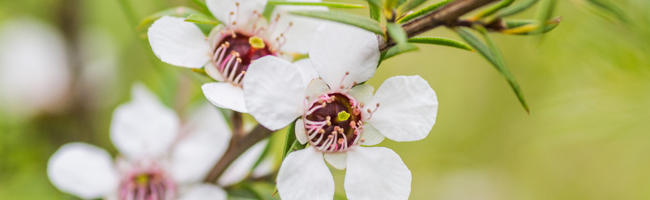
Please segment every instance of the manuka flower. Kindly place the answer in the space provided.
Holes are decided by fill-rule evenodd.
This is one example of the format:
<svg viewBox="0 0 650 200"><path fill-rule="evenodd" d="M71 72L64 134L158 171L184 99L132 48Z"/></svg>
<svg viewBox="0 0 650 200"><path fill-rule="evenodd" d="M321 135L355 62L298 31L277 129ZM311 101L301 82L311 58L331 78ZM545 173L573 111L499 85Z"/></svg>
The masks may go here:
<svg viewBox="0 0 650 200"><path fill-rule="evenodd" d="M388 199L392 200L407 199L410 193L411 173L396 153L388 148L380 147L361 147L378 144L386 137L395 141L413 141L422 139L427 136L435 122L438 104L435 94L426 81L418 76L398 76L387 79L373 96L371 86L358 84L367 80L374 74L379 59L378 42L375 35L357 28L338 24L327 24L320 30L309 54L316 73L320 78L297 69L305 68L274 57L265 57L252 64L251 69L244 81L244 93L247 107L252 115L267 128L275 130L285 126L299 117L295 124L296 137L302 144L309 143L308 148L290 153L285 159L278 174L277 185L280 196L285 200L314 199L333 199L334 185L332 176L323 160L327 160L335 168L346 169L345 186L347 197L352 200L369 199Z"/></svg>
<svg viewBox="0 0 650 200"><path fill-rule="evenodd" d="M84 143L72 143L62 146L50 159L48 165L48 175L52 183L60 190L85 199L101 198L127 200L181 199L196 200L210 199L219 200L226 200L226 193L218 186L201 184L203 178L224 152L228 144L231 134L220 112L210 106L203 106L185 123L181 125L180 121L173 111L163 106L144 86L136 85L133 90L132 101L117 108L113 116L111 127L111 140L122 156L113 163L109 154L100 148Z"/></svg>
<svg viewBox="0 0 650 200"><path fill-rule="evenodd" d="M202 86L204 94L211 102L217 106L241 112L246 112L242 91L242 81L252 62L257 59L266 56L281 56L288 52L297 53L305 53L307 48L302 44L306 41L310 41L313 36L312 32L317 28L318 20L294 17L285 13L289 9L327 9L323 7L296 7L278 6L268 23L262 15L267 0L207 0L206 3L209 9L216 18L223 23L213 29L207 38L194 23L185 22L183 18L165 16L154 22L148 32L149 41L154 52L161 60L170 64L190 68L199 68L204 67L207 74L221 83L209 83Z"/></svg>

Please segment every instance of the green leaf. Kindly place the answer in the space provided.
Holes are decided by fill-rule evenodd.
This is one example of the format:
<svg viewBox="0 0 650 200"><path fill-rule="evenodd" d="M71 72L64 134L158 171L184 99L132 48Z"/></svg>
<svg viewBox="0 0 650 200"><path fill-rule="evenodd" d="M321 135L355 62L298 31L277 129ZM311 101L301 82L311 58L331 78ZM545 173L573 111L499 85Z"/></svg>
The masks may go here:
<svg viewBox="0 0 650 200"><path fill-rule="evenodd" d="M462 38L471 46L475 49L486 59L505 77L511 88L513 90L522 106L526 111L526 112L530 112L527 104L524 98L518 83L517 82L514 77L506 66L504 61L500 53L495 46L488 36L485 30L480 30L487 44L485 44L465 28L457 28L456 31L459 35Z"/></svg>
<svg viewBox="0 0 650 200"><path fill-rule="evenodd" d="M370 17L376 21L379 22L381 18L381 5L380 0L365 0L368 2Z"/></svg>
<svg viewBox="0 0 650 200"><path fill-rule="evenodd" d="M610 2L606 0L585 0L591 5L614 16L619 20L623 22L627 22L628 18L622 10Z"/></svg>
<svg viewBox="0 0 650 200"><path fill-rule="evenodd" d="M156 20L163 16L169 16L182 17L184 18L189 16L193 14L199 14L201 13L193 9L185 7L174 7L176 8L172 8L157 12L151 15L144 18L139 24L137 28L138 30L142 30L149 26L151 24Z"/></svg>
<svg viewBox="0 0 650 200"><path fill-rule="evenodd" d="M285 141L285 145L283 149L282 160L291 152L295 150L303 149L306 146L301 144L300 143L296 138L295 135L295 125L296 121L292 122L294 123L291 123L286 136Z"/></svg>
<svg viewBox="0 0 650 200"><path fill-rule="evenodd" d="M470 51L474 51L471 47L464 43L450 39L437 37L414 37L414 38L407 39L409 43L413 43L428 44L438 45L452 47Z"/></svg>
<svg viewBox="0 0 650 200"><path fill-rule="evenodd" d="M546 22L545 28L542 32L538 31L539 25L537 21L533 20L509 20L505 22L506 29L501 31L501 33L515 35L527 35L540 34L548 32L554 29L560 24L561 18L557 17Z"/></svg>
<svg viewBox="0 0 650 200"><path fill-rule="evenodd" d="M475 21L483 18L484 17L491 15L502 9L511 5L514 1L515 0L502 0L497 3L481 11L472 17L471 18L472 21Z"/></svg>
<svg viewBox="0 0 650 200"><path fill-rule="evenodd" d="M403 4L397 9L401 12L399 13L407 12L419 6L427 1L428 0L410 0Z"/></svg>
<svg viewBox="0 0 650 200"><path fill-rule="evenodd" d="M408 52L413 51L418 49L417 46L414 45L409 43L406 43L402 45L397 45L390 48L384 52L382 52L380 62L388 59L397 55Z"/></svg>
<svg viewBox="0 0 650 200"><path fill-rule="evenodd" d="M331 8L362 8L366 7L364 5L347 3L331 2L302 2L294 1L274 0L269 0L266 5L271 4L276 6L281 5L304 6L323 6Z"/></svg>
<svg viewBox="0 0 650 200"><path fill-rule="evenodd" d="M419 17L427 14L434 11L439 8L453 1L454 0L444 0L437 3L435 3L417 11L415 11L397 20L398 23L406 22Z"/></svg>
<svg viewBox="0 0 650 200"><path fill-rule="evenodd" d="M500 11L496 14L497 18L501 18L513 15L521 12L527 9L532 6L539 1L537 0L525 0L524 2L516 4L512 6L510 6Z"/></svg>
<svg viewBox="0 0 650 200"><path fill-rule="evenodd" d="M406 43L407 43L408 38L407 34L401 26L401 25L394 23L388 23L387 26L387 30L390 37L399 45L403 45Z"/></svg>
<svg viewBox="0 0 650 200"><path fill-rule="evenodd" d="M291 14L302 16L315 18L333 21L350 25L358 27L375 33L383 35L383 30L379 24L375 21L369 18L362 17L357 15L349 14L344 12L332 11L292 11Z"/></svg>
<svg viewBox="0 0 650 200"><path fill-rule="evenodd" d="M211 18L201 13L195 13L186 17L185 21L190 22L197 24L205 24L215 26L220 24L219 21L214 20Z"/></svg>
<svg viewBox="0 0 650 200"><path fill-rule="evenodd" d="M209 10L204 0L192 0L194 4L195 3L198 6L201 12L207 15L212 16L212 14Z"/></svg>
<svg viewBox="0 0 650 200"><path fill-rule="evenodd" d="M537 21L538 21L540 25L536 31L538 33L544 32L542 31L546 29L546 23L543 23L549 20L552 16L556 7L557 1L558 0L545 0L539 8Z"/></svg>
<svg viewBox="0 0 650 200"><path fill-rule="evenodd" d="M263 14L264 18L268 21L270 21L271 17L276 6L275 4L271 4L267 3L264 9ZM286 1L284 0L275 0L278 1Z"/></svg>

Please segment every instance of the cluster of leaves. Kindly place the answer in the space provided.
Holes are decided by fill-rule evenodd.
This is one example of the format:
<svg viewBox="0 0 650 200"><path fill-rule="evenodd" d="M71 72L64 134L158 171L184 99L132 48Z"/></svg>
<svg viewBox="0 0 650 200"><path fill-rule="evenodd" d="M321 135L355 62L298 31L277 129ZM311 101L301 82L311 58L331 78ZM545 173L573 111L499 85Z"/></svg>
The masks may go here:
<svg viewBox="0 0 650 200"><path fill-rule="evenodd" d="M446 38L427 36L409 37L404 29L403 25L444 8L455 0L442 0L426 5L427 0L365 0L369 8L369 18L338 11L304 12L293 12L293 14L329 20L356 26L381 35L397 44L381 53L383 61L399 54L416 50L418 48L413 44L424 44L439 45L477 52L488 61L498 72L502 74L512 89L524 109L529 113L529 108L518 83L506 65L504 60L499 51L488 35L489 32L513 35L540 35L554 29L559 25L561 18L553 16L558 0L522 0L515 2L515 0L502 0L492 4L465 19L458 19L457 23L446 25L455 31L464 42ZM616 7L605 0L582 0L592 6L608 13L622 21L626 21L624 14ZM538 7L538 17L534 19L505 19L527 10L537 4L541 4ZM472 31L476 32L480 37L476 36Z"/></svg>

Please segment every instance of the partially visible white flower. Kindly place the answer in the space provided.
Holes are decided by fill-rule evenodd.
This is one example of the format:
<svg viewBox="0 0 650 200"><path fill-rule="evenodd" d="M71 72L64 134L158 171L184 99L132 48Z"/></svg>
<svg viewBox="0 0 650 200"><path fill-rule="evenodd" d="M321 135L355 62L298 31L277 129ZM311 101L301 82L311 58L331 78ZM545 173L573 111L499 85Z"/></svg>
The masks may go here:
<svg viewBox="0 0 650 200"><path fill-rule="evenodd" d="M131 102L121 105L115 110L111 127L111 140L123 157L120 157L113 163L109 154L100 148L87 144L79 143L66 144L53 154L48 163L48 175L52 183L60 190L87 199L99 198L136 199L142 200L157 199L211 199L220 200L226 198L226 193L218 187L200 184L203 178L224 152L228 145L231 133L220 112L211 106L204 106L194 113L187 123L182 124L174 112L160 103L153 94L140 84L133 87Z"/></svg>
<svg viewBox="0 0 650 200"><path fill-rule="evenodd" d="M382 199L393 200L408 199L410 193L411 173L396 153L388 148L380 147L361 147L360 145L374 145L379 143L386 137L395 141L414 141L423 139L428 135L435 122L438 103L434 92L425 80L418 76L398 76L387 79L373 96L373 87L357 84L368 80L374 73L379 60L378 40L374 34L351 26L338 24L326 24L319 32L310 52L310 58L314 68L320 78L307 76L296 69L302 67L274 57L264 57L255 62L244 81L244 93L247 107L252 115L267 128L274 130L282 128L299 117L295 128L296 138L303 144L309 143L310 147L290 153L283 162L277 178L279 195L286 200L313 199L332 199L334 192L334 180L324 161L339 169L346 169L345 188L347 197L352 200L369 199L378 200Z"/></svg>
<svg viewBox="0 0 650 200"><path fill-rule="evenodd" d="M268 55L275 56L281 56L289 52L304 53L307 49L306 41L311 41L313 33L320 21L312 19L296 17L286 14L287 9L301 9L322 10L328 8L320 7L298 7L278 6L268 24L262 15L267 0L207 0L206 3L209 9L216 18L223 23L213 29L207 38L195 24L189 22L185 22L183 18L165 16L155 21L148 31L148 37L153 51L158 58L167 63L178 66L192 68L199 68L204 67L207 74L221 83L208 83L202 86L204 94L211 102L217 106L241 112L246 112L242 91L242 80L249 68L250 64L257 59ZM300 0L317 2L320 0Z"/></svg>
<svg viewBox="0 0 650 200"><path fill-rule="evenodd" d="M18 19L5 22L0 26L0 103L0 109L5 111L16 117L28 117L38 113L55 111L63 107L70 83L70 74L68 66L66 49L64 40L57 30L43 23L29 19Z"/></svg>

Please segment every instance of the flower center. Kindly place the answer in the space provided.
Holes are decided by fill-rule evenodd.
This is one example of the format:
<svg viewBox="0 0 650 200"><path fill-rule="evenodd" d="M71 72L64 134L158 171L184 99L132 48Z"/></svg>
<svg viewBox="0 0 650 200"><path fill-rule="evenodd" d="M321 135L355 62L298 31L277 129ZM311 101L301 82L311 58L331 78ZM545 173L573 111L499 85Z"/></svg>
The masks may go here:
<svg viewBox="0 0 650 200"><path fill-rule="evenodd" d="M165 176L161 171L155 170L131 173L122 180L119 186L119 200L164 200L173 199L175 194L175 186L172 180Z"/></svg>
<svg viewBox="0 0 650 200"><path fill-rule="evenodd" d="M275 55L274 51L271 48L266 41L259 37L238 32L232 32L223 36L212 53L212 60L225 80L239 86L251 62L259 58L269 55Z"/></svg>
<svg viewBox="0 0 650 200"><path fill-rule="evenodd" d="M363 125L361 114L361 108L358 102L353 98L346 94L337 92L322 95L312 103L303 119L305 124L306 133L309 141L312 146L317 149L324 152L341 152L346 150L358 143Z"/></svg>

